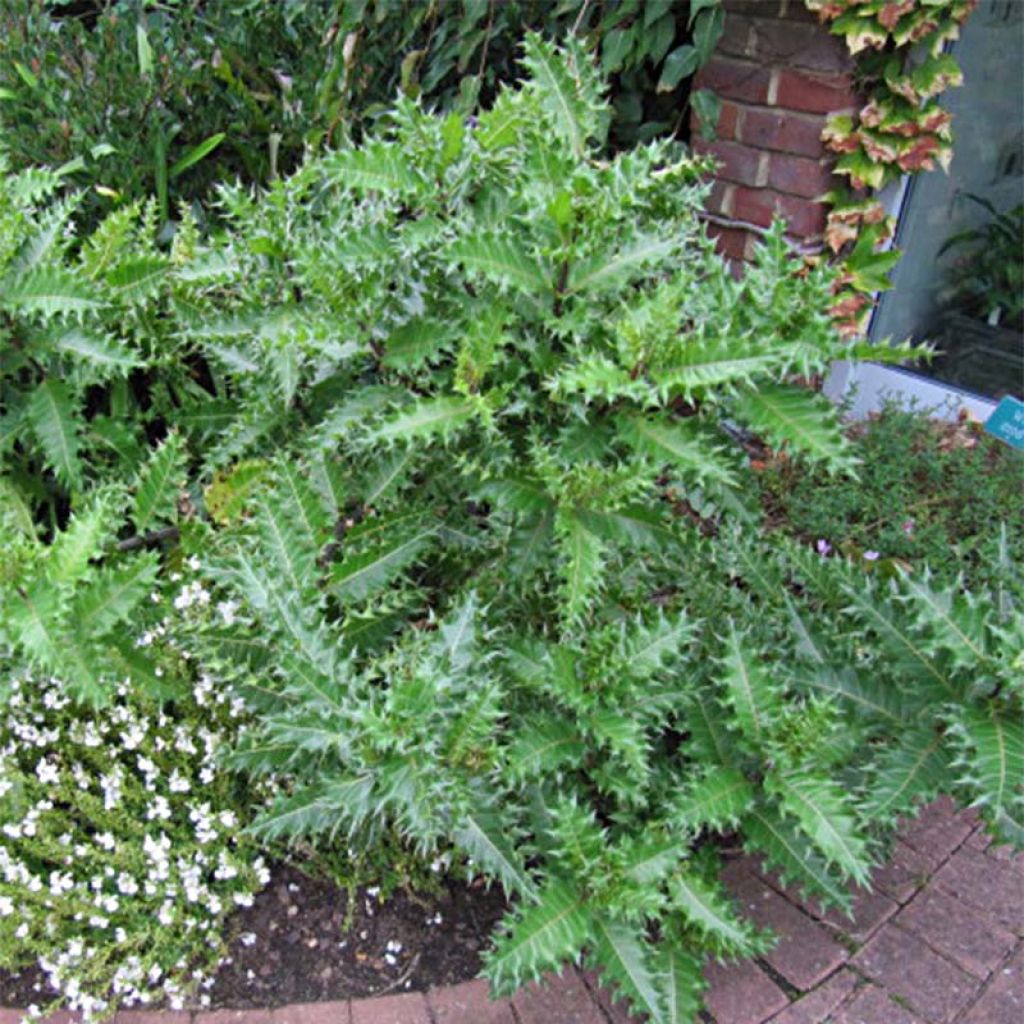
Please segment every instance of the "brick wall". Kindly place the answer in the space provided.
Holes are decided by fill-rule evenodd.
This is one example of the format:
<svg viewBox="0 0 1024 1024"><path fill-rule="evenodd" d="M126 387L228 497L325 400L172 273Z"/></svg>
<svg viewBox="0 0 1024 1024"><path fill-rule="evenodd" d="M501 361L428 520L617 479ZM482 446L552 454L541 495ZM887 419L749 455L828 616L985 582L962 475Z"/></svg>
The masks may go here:
<svg viewBox="0 0 1024 1024"><path fill-rule="evenodd" d="M749 259L756 236L777 213L787 220L791 237L811 248L816 247L825 223L826 209L819 199L832 185L831 160L819 138L827 115L860 107L852 81L852 62L842 40L830 34L800 0L723 0L726 13L724 32L714 55L698 75L695 87L713 89L722 101L716 141L705 144L694 131L694 149L713 154L721 163L707 208L712 233L718 236L720 249L732 259Z"/></svg>

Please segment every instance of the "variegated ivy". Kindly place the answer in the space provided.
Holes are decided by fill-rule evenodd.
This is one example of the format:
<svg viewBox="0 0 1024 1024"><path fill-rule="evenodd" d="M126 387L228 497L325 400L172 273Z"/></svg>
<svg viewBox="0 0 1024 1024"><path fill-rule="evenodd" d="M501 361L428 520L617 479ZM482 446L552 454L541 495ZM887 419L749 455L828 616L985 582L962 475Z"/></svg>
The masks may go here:
<svg viewBox="0 0 1024 1024"><path fill-rule="evenodd" d="M843 253L845 264L832 310L844 333L855 334L864 329L871 306L870 295L889 287L887 275L899 258L898 251L881 248L891 235L894 224L873 194L905 173L949 167L952 156L951 114L940 106L939 97L947 88L962 84L962 74L956 59L943 48L958 35L960 27L978 0L805 0L806 6L827 23L832 34L843 36L851 54L858 55L857 75L869 101L857 114L837 114L829 119L822 137L829 148L839 155L834 172L847 178L850 187L828 193L831 208L825 238L833 254Z"/></svg>

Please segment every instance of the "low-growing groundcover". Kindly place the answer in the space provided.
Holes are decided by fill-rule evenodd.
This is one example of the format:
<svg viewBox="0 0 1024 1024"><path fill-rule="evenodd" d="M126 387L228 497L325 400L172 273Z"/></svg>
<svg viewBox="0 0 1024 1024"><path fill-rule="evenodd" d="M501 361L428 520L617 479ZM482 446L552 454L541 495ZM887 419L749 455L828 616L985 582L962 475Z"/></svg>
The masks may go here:
<svg viewBox="0 0 1024 1024"><path fill-rule="evenodd" d="M1024 563L1024 519L1020 514L1021 489L1024 484L1024 457L1006 444L984 433L981 425L963 419L951 424L931 418L926 410L905 409L892 405L848 431L861 461L857 478L828 476L777 453L758 463L760 487L769 525L830 552L884 565L891 559L908 568L926 565L947 585L963 572L970 583L992 584L1002 523L1006 528L1009 551L1014 563Z"/></svg>
<svg viewBox="0 0 1024 1024"><path fill-rule="evenodd" d="M75 200L49 201L58 180L42 171L5 176L0 193L0 301L4 531L40 555L32 576L5 584L1 643L6 672L58 679L60 691L100 708L118 707L118 686L161 701L167 673L134 634L158 578L175 609L173 636L187 675L240 707L238 736L220 770L276 795L269 808L248 797L249 837L308 848L392 887L408 863L499 883L514 902L484 960L497 993L583 958L653 1022L691 1020L699 1004L703 959L752 955L771 941L749 924L720 887L714 836L726 831L817 897L844 905L847 881L864 881L896 817L939 790L976 802L999 834L1021 845L1021 584L1007 563L992 593L936 588L925 575L886 579L758 533L756 496L736 434L744 429L832 473L856 472L856 453L826 399L795 384L841 357L905 358L910 350L840 342L827 315L831 272L793 259L777 225L742 282L734 280L699 226L703 165L665 141L604 157L609 112L601 83L578 45L558 51L534 36L526 44L523 82L473 119L432 114L402 100L365 144L312 160L262 193L222 187L223 231L204 239L186 214L169 250L157 246L153 205L120 209L82 241L72 231ZM11 961L35 955L13 940Z"/></svg>

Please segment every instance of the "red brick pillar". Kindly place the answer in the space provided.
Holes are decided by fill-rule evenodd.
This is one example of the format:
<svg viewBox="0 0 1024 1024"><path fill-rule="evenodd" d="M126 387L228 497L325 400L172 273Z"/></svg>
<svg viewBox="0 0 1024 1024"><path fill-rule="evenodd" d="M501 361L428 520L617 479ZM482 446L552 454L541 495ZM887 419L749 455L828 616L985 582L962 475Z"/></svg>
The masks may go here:
<svg viewBox="0 0 1024 1024"><path fill-rule="evenodd" d="M749 259L757 236L776 214L786 219L791 237L810 250L819 247L827 210L819 198L832 187L831 160L820 138L828 114L854 111L861 105L852 83L853 64L842 39L833 36L799 0L723 0L726 13L723 35L709 63L698 74L694 88L711 88L722 101L715 142L703 142L694 126L694 150L713 154L721 163L707 207L712 234L718 236L720 250L732 259Z"/></svg>

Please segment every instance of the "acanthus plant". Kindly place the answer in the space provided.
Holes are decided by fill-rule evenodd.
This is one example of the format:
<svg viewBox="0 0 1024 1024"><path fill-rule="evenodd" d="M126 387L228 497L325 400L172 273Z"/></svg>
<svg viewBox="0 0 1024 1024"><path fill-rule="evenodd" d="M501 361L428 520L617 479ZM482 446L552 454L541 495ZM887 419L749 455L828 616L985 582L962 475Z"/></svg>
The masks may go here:
<svg viewBox="0 0 1024 1024"><path fill-rule="evenodd" d="M205 492L212 522L195 528L210 571L240 608L234 628L206 633L207 657L248 696L260 720L234 758L246 770L290 777L290 789L256 827L267 838L338 840L361 851L397 832L425 856L454 852L518 898L485 969L500 993L586 953L652 1021L682 1020L698 1006L703 955L752 955L768 941L734 912L716 878L717 856L698 841L706 832L739 826L753 848L824 897L843 901L842 879L866 879L870 847L828 752L787 742L794 730L813 738L825 719L815 702L791 698L764 667L742 621L701 621L702 608L674 584L679 561L699 556L679 510L754 519L743 491L743 459L730 434L743 426L841 472L854 464L835 414L823 397L790 383L843 355L903 359L908 351L840 342L826 312L830 273L792 259L777 225L743 282L734 280L699 227L702 165L666 143L651 143L609 160L599 157L609 115L598 80L576 45L559 53L534 36L526 47L527 81L470 122L400 103L377 138L309 164L259 202L235 189L222 194L236 234L231 258L251 266L249 315L199 320L184 330L198 340L217 335L248 408L280 406L280 381L304 424L275 452L247 433ZM253 338L282 324L305 325L306 346L282 343L273 356L289 373L244 371Z"/></svg>

